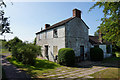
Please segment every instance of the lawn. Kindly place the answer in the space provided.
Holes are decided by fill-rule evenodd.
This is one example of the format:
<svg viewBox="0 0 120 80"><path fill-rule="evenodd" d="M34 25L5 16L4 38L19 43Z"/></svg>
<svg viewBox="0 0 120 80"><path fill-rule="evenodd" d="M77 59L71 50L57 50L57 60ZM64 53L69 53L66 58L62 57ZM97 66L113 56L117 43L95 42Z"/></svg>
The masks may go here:
<svg viewBox="0 0 120 80"><path fill-rule="evenodd" d="M16 61L15 59L10 56L6 58L9 60L7 61L9 61L16 66L22 70L28 71L26 72L31 75L32 78L50 78L54 76L48 77L47 76L51 75L55 75L54 78L55 77L59 77L57 76L54 74L61 74L63 73L75 71L85 69L85 71L92 69L96 67L96 68L99 67L104 67L106 66L97 65L90 68L84 68L70 67L60 66L59 64L46 60L42 60L37 58L36 61L36 62L35 66L25 65L20 62ZM95 73L88 76L91 76L95 78L118 78L119 72L118 72L120 69L120 68L117 67L119 66L111 67L113 66L109 67L106 69ZM102 63L110 63L107 65L112 64L118 63L118 62L120 59L115 57L110 57L112 58L107 58L102 61ZM64 76L67 74L64 74L60 76ZM72 73L66 73L70 75ZM73 74L75 74L74 72Z"/></svg>
<svg viewBox="0 0 120 80"><path fill-rule="evenodd" d="M48 73L54 71L54 69L58 68L59 67L63 67L58 64L47 60L42 60L37 58L36 60L36 64L34 66L26 65L22 64L22 62L19 62L10 56L9 57L8 55L7 60L13 64L17 67L23 70L28 71L26 72L32 76L32 77L37 78L44 78L44 73Z"/></svg>
<svg viewBox="0 0 120 80"><path fill-rule="evenodd" d="M98 72L97 72L94 74L89 75L95 78L120 78L119 72L120 70L120 68L108 68L108 69Z"/></svg>
<svg viewBox="0 0 120 80"><path fill-rule="evenodd" d="M120 61L120 58L118 57L109 57L111 58L107 58L102 61L102 63L107 63L108 65L112 65L111 64L116 66L112 67L114 66L109 66L109 68L105 70L98 72L95 73L90 75L91 76L95 78L120 78L120 65L118 65Z"/></svg>

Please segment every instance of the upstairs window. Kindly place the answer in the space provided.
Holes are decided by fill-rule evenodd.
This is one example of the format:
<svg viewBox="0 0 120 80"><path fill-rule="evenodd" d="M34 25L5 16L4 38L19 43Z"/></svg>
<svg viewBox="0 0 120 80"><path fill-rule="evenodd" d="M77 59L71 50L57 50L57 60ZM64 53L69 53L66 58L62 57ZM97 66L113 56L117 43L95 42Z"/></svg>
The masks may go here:
<svg viewBox="0 0 120 80"><path fill-rule="evenodd" d="M58 34L57 29L54 29L53 32L53 38L58 38Z"/></svg>

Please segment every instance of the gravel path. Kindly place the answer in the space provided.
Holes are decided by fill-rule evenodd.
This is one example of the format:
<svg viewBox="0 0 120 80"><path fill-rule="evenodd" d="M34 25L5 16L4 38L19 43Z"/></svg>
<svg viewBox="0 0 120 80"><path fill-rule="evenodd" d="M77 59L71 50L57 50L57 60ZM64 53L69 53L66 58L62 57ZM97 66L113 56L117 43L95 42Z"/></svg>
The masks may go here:
<svg viewBox="0 0 120 80"><path fill-rule="evenodd" d="M22 80L30 80L30 76L29 75L24 72L26 71L23 71L17 68L9 62L6 60L6 56L2 56L1 60L2 58L2 66L5 72L6 76L7 79L10 80L19 80L17 79Z"/></svg>

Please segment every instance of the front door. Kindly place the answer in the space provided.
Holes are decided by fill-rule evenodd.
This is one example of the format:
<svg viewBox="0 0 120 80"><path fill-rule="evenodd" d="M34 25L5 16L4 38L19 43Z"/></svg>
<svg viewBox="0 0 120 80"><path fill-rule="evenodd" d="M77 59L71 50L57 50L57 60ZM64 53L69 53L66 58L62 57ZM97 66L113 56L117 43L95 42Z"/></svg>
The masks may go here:
<svg viewBox="0 0 120 80"><path fill-rule="evenodd" d="M84 46L80 46L80 55L82 62L84 59Z"/></svg>
<svg viewBox="0 0 120 80"><path fill-rule="evenodd" d="M45 56L49 61L48 50L48 46L46 44L45 49Z"/></svg>

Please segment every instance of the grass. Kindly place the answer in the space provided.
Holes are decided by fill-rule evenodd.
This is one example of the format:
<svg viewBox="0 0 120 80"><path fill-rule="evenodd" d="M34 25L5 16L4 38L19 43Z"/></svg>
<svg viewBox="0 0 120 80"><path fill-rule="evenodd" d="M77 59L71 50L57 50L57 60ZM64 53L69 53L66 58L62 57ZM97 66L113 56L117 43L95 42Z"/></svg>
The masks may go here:
<svg viewBox="0 0 120 80"><path fill-rule="evenodd" d="M0 49L0 52L2 52L2 54L7 53L11 53L6 49Z"/></svg>
<svg viewBox="0 0 120 80"><path fill-rule="evenodd" d="M120 68L108 68L108 69L98 72L95 73L88 76L91 76L95 78L120 78L119 72Z"/></svg>
<svg viewBox="0 0 120 80"><path fill-rule="evenodd" d="M61 67L59 64L46 60L42 60L37 58L36 60L36 64L34 66L26 65L22 64L22 62L20 62L14 59L14 58L10 56L6 58L8 59L7 60L17 67L18 67L23 70L27 71L28 75L29 74L34 78L44 78L44 74L43 76L44 73L49 73L55 70L56 68Z"/></svg>
<svg viewBox="0 0 120 80"><path fill-rule="evenodd" d="M34 78L46 78L46 76L58 74L63 72L61 71L71 71L69 72L74 71L80 69L75 67L70 67L60 66L59 64L46 60L42 60L37 58L36 60L36 64L34 66L26 65L22 64L22 62L19 62L10 56L6 58L9 60L7 61L9 61L16 66L21 69L27 71L27 73L31 75L33 79ZM117 71L120 71L120 69L116 67L117 68L113 67L109 67L108 69L98 72L95 73L90 75L91 76L93 76L95 78L118 78L118 74L119 72ZM112 58L107 58L102 61L104 63L108 63L113 64L118 63L118 62L120 59L120 58L116 57L110 57ZM86 70L94 68L92 67L90 68L86 68ZM97 67L96 65L95 67ZM57 77L56 75L55 77ZM99 68L99 65L98 66ZM60 71L57 71L58 70Z"/></svg>
<svg viewBox="0 0 120 80"><path fill-rule="evenodd" d="M120 70L119 66L115 66L117 67L109 67L109 68L99 72L97 72L93 74L89 75L90 76L91 76L95 78L120 78ZM114 65L119 63L120 62L120 58L118 57L108 57L110 58L106 58L101 62L106 63L113 64Z"/></svg>

